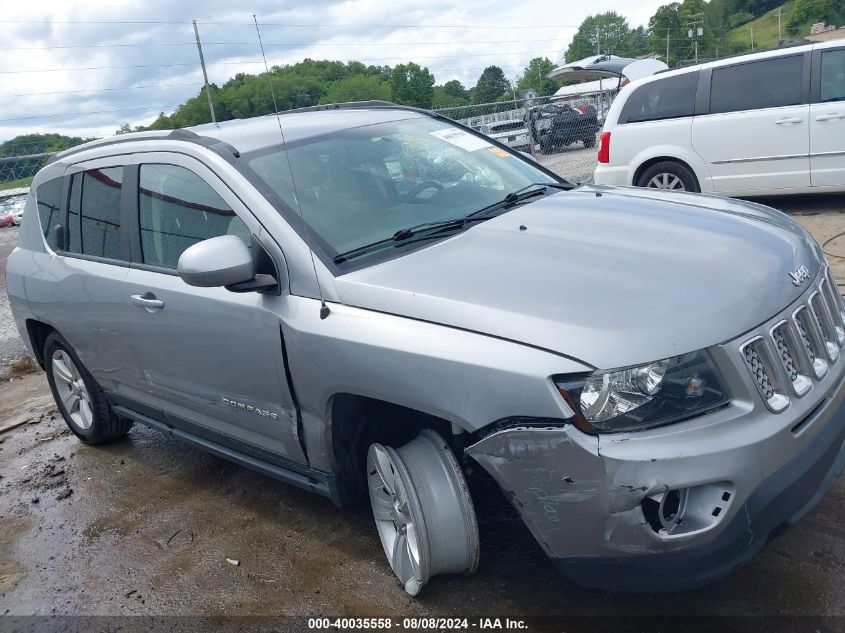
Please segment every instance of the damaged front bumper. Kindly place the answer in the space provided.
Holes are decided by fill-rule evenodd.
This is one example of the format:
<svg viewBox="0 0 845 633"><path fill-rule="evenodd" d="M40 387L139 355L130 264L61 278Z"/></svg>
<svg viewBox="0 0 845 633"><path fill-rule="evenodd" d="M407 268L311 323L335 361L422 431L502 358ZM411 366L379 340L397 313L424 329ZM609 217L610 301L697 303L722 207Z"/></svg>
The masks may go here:
<svg viewBox="0 0 845 633"><path fill-rule="evenodd" d="M539 543L565 575L585 586L621 591L673 591L697 587L724 576L749 560L770 538L805 514L820 500L845 468L845 395L839 375L820 402L798 402L789 423L745 403L736 403L707 416L709 423L623 436L588 436L570 427L515 427L493 432L466 450L489 472L514 504ZM674 491L673 508L659 502L668 498L667 491Z"/></svg>

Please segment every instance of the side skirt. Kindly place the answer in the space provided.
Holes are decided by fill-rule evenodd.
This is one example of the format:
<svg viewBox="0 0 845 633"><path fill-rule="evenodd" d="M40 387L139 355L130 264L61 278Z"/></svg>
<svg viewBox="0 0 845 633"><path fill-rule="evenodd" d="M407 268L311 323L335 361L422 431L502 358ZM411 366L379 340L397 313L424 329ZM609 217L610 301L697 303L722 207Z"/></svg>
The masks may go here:
<svg viewBox="0 0 845 633"><path fill-rule="evenodd" d="M116 394L108 394L114 413L186 442L197 448L283 482L328 498L336 505L341 506L334 475L313 470L278 456L263 455L261 449L250 450L250 447L225 435L204 429L202 436L192 431L197 430L196 425L141 405L135 407L130 399ZM144 414L136 409L145 409Z"/></svg>

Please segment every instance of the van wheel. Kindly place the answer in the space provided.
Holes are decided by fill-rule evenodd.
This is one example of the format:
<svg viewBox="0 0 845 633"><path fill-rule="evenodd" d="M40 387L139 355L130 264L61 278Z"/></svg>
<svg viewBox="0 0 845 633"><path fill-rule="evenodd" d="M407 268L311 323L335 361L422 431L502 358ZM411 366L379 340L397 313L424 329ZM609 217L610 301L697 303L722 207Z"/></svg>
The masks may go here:
<svg viewBox="0 0 845 633"><path fill-rule="evenodd" d="M117 416L113 413L102 389L83 365L68 343L57 333L53 332L46 338L44 349L45 368L49 385L58 408L71 431L84 443L93 445L105 443L123 436L131 429L132 421Z"/></svg>
<svg viewBox="0 0 845 633"><path fill-rule="evenodd" d="M453 573L473 573L477 568L479 557L479 536L474 508L465 480L455 457L443 438L434 431L425 429L412 441L397 449L376 443L370 445L367 456L367 477L371 505L379 537L391 568L408 594L416 596L433 575Z"/></svg>
<svg viewBox="0 0 845 633"><path fill-rule="evenodd" d="M596 138L595 136L591 136L584 139L583 140L583 144L585 148L591 148L595 146L596 144Z"/></svg>
<svg viewBox="0 0 845 633"><path fill-rule="evenodd" d="M696 193L700 191L695 175L686 166L674 161L664 161L651 166L641 174L636 184L640 187L679 191L684 191Z"/></svg>

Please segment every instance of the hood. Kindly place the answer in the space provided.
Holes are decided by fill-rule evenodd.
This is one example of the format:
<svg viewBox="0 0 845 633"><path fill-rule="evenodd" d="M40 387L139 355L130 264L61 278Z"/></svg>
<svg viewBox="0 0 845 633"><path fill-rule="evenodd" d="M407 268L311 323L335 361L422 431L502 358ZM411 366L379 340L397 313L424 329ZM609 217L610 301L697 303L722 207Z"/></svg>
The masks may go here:
<svg viewBox="0 0 845 633"><path fill-rule="evenodd" d="M762 205L706 196L597 186L556 193L476 225L456 236L401 257L336 278L339 300L347 304L470 330L543 348L606 369L654 361L728 341L759 325L795 301L808 286L795 287L788 274L804 264L814 279L821 267L821 255L806 232L786 215Z"/></svg>

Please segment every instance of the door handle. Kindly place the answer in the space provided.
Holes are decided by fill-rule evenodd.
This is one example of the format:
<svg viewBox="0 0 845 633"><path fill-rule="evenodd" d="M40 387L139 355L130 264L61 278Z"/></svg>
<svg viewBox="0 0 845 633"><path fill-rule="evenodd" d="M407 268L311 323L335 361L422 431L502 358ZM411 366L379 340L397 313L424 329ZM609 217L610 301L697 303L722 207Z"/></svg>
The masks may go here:
<svg viewBox="0 0 845 633"><path fill-rule="evenodd" d="M817 116L816 119L818 121L827 121L832 120L841 119L845 118L845 113L828 113L830 114L825 114Z"/></svg>
<svg viewBox="0 0 845 633"><path fill-rule="evenodd" d="M156 298L150 291L142 295L131 295L131 300L134 305L145 308L151 311L161 309L164 307L164 302Z"/></svg>
<svg viewBox="0 0 845 633"><path fill-rule="evenodd" d="M803 117L787 117L777 120L775 123L779 125L788 124L800 123L803 121Z"/></svg>

